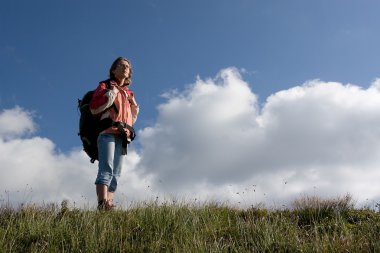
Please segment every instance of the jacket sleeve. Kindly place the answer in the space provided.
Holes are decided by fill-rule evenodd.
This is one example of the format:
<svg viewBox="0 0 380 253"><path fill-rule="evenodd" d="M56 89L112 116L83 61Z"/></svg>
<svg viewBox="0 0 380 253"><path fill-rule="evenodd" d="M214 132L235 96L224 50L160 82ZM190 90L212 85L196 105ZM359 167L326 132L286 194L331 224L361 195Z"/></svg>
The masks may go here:
<svg viewBox="0 0 380 253"><path fill-rule="evenodd" d="M136 103L136 106L135 104L131 104L131 105L132 121L134 125L137 120L137 117L139 113L139 107Z"/></svg>
<svg viewBox="0 0 380 253"><path fill-rule="evenodd" d="M92 99L90 103L90 109L91 113L95 115L101 113L111 106L112 106L113 103L117 95L118 91L117 89L107 89L106 84L101 82L95 91Z"/></svg>
<svg viewBox="0 0 380 253"><path fill-rule="evenodd" d="M132 124L135 124L136 120L137 122L137 117L139 113L139 106L136 101L135 99L134 92L132 90L128 89L127 91L129 98L130 105L131 109L132 119Z"/></svg>

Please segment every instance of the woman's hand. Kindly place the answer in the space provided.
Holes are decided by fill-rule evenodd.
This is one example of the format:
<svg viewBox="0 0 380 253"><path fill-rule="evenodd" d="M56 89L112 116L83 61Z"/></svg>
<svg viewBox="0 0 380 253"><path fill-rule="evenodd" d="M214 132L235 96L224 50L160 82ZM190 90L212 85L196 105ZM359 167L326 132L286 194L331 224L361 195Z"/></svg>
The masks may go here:
<svg viewBox="0 0 380 253"><path fill-rule="evenodd" d="M119 92L119 90L116 85L113 85L112 84L111 89L115 94L118 94Z"/></svg>

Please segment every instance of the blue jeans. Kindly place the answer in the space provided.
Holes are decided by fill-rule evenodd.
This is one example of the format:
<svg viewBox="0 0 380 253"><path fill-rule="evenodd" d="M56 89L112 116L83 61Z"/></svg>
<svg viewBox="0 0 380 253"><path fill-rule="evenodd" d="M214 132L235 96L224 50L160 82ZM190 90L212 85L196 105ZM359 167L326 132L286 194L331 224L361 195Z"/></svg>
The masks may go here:
<svg viewBox="0 0 380 253"><path fill-rule="evenodd" d="M120 176L123 165L125 155L122 155L123 148L122 145L122 140L120 136L113 134L100 134L97 141L98 146L99 162L98 166L99 166L98 172L95 184L108 185L108 192L115 192L117 187L117 181Z"/></svg>

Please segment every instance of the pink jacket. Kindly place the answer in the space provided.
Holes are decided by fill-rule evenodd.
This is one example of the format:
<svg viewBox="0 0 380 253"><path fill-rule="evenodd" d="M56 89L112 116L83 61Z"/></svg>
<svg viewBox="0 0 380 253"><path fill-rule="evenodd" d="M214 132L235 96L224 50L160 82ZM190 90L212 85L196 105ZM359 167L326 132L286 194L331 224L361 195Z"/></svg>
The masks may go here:
<svg viewBox="0 0 380 253"><path fill-rule="evenodd" d="M116 81L110 79L110 89L107 89L106 81L100 82L97 88L94 93L93 97L90 103L90 109L93 115L100 115L101 119L107 118L111 118L113 121L126 123L131 126L136 122L139 111L139 107L135 100L133 92L129 89L127 85L119 86ZM113 126L103 131L103 133L113 133L118 134L119 132L116 127ZM118 111L118 113L112 105L114 103ZM127 135L130 132L126 129Z"/></svg>

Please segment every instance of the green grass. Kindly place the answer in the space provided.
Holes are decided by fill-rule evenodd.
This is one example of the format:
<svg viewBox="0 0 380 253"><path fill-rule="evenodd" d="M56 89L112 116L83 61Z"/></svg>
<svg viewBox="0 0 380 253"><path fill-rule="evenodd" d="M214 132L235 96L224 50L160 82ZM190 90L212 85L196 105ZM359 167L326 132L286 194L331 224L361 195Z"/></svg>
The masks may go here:
<svg viewBox="0 0 380 253"><path fill-rule="evenodd" d="M101 212L93 210L71 209L64 202L61 208L57 205L35 206L31 205L17 208L0 207L0 252L380 252L380 214L374 210L366 209L355 209L349 196L342 198L325 200L305 197L295 201L292 209L271 210L261 207L241 210L215 203L196 204L182 203L140 203L126 210L116 210L109 212Z"/></svg>

